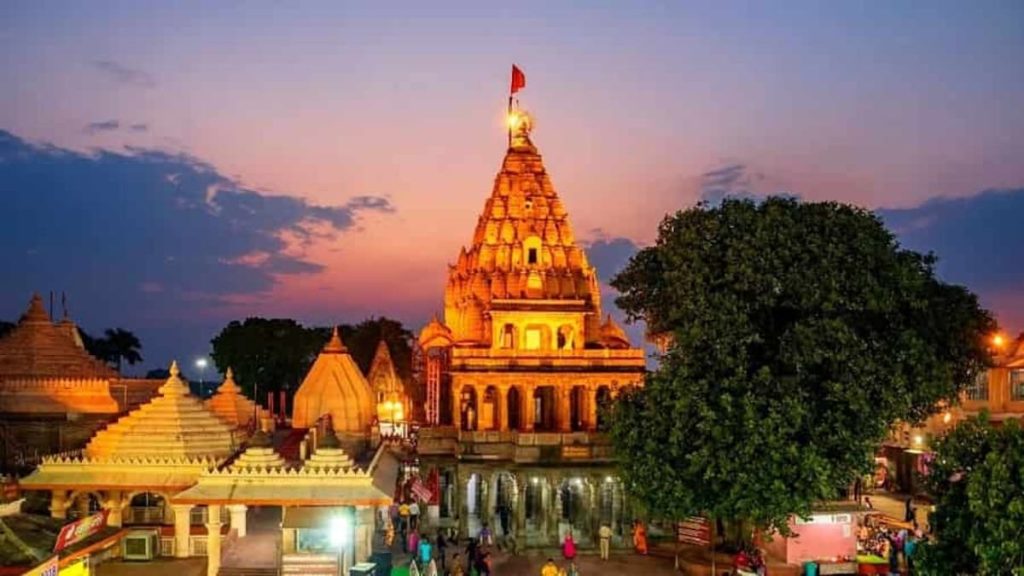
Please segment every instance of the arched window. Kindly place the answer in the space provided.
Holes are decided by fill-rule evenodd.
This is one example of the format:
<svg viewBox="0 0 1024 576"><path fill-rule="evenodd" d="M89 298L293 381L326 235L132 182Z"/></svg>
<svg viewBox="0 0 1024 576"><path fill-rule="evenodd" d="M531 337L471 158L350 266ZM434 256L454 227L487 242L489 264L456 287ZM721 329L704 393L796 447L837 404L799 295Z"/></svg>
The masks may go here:
<svg viewBox="0 0 1024 576"><path fill-rule="evenodd" d="M509 323L504 325L502 334L501 347L505 349L513 349L516 347L515 336L515 328L513 324Z"/></svg>

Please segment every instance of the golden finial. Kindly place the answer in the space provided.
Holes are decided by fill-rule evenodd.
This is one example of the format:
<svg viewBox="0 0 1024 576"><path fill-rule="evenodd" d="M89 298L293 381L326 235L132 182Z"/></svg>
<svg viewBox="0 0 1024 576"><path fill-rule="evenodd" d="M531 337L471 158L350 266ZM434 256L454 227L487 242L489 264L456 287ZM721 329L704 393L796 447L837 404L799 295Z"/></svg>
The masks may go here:
<svg viewBox="0 0 1024 576"><path fill-rule="evenodd" d="M172 363L169 369L169 374L173 377L179 377L180 372L177 361L172 359Z"/></svg>

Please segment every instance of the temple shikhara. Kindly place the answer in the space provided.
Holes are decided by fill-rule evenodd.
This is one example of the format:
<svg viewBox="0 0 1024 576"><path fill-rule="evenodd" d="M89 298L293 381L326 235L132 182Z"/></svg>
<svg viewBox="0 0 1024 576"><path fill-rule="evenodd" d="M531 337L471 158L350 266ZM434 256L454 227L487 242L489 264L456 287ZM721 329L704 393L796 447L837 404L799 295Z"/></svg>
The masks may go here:
<svg viewBox="0 0 1024 576"><path fill-rule="evenodd" d="M622 486L613 470L610 446L600 430L601 406L612 399L620 387L642 383L645 365L644 350L632 346L622 328L602 313L598 277L574 236L567 212L530 137L533 122L524 112L513 114L510 145L467 248L463 248L449 271L444 293L444 321L435 318L420 332L419 343L424 350L429 428L420 432L419 452L426 465L437 470L441 494L438 522L457 522L461 533L472 535L488 521L499 533L513 531L527 545L553 545L570 529L583 544L594 541L601 522L610 525L619 539L629 518Z"/></svg>
<svg viewBox="0 0 1024 576"><path fill-rule="evenodd" d="M86 352L70 319L53 323L37 296L13 332L0 341L0 414L5 419L7 454L18 422L61 423L86 420L92 423L44 450L18 488L45 501L53 519L99 518L125 541L122 548L104 554L134 558L206 556L209 576L225 568L301 574L337 574L370 557L385 509L397 499L416 498L423 507L420 530L432 534L447 528L462 538L475 536L488 522L498 538L514 537L521 546L554 546L571 529L580 545L595 545L600 525L611 527L616 546L628 540L631 504L614 469L610 443L602 431L604 410L622 387L642 384L646 356L602 307L598 275L575 237L568 213L531 138L532 121L526 113L515 112L506 155L470 239L449 268L446 285L437 287L444 314L430 320L411 344L414 365L397 367L387 343L381 340L364 374L335 327L294 395L290 420L277 420L242 392L229 366L215 395L204 401L191 394L175 363L163 381L128 381Z"/></svg>

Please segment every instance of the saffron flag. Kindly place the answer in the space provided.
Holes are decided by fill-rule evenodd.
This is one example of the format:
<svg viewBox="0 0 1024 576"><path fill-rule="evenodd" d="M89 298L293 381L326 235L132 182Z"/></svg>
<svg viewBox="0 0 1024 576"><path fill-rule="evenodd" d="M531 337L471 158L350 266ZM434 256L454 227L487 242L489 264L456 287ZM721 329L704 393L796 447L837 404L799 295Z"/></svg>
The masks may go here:
<svg viewBox="0 0 1024 576"><path fill-rule="evenodd" d="M526 87L526 82L525 75L517 66L513 64L512 68L510 93L513 94Z"/></svg>

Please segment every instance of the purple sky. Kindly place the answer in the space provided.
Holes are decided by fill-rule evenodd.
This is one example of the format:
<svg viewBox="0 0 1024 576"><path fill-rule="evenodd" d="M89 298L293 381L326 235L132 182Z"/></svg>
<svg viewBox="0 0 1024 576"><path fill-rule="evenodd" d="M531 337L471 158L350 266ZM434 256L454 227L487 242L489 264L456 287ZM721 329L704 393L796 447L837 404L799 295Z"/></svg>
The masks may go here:
<svg viewBox="0 0 1024 576"><path fill-rule="evenodd" d="M651 241L663 213L727 193L792 193L807 199L836 199L881 209L909 246L939 253L943 275L974 288L1012 331L1024 329L1024 253L1021 248L1024 183L1024 2L914 2L504 3L391 3L5 2L0 10L0 193L7 217L0 235L0 318L16 319L33 291L68 290L74 316L93 332L117 324L141 335L148 368L204 353L208 340L226 321L248 315L282 315L321 325L389 314L417 328L440 306L446 264L468 240L504 151L502 113L510 63L523 67L529 83L520 100L536 117L535 140L601 275L609 277L635 247Z"/></svg>

